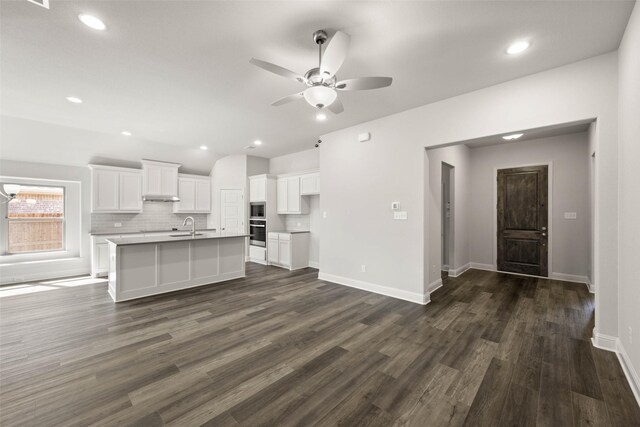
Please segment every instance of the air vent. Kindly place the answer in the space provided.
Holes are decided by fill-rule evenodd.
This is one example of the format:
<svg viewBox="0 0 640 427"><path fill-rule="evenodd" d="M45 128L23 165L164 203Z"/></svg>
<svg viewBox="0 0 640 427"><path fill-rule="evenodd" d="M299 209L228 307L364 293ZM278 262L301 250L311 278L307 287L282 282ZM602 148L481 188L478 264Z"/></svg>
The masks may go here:
<svg viewBox="0 0 640 427"><path fill-rule="evenodd" d="M249 145L243 148L246 150L251 150L256 148L256 147L252 145Z"/></svg>
<svg viewBox="0 0 640 427"><path fill-rule="evenodd" d="M49 0L26 0L32 3L36 4L47 9L49 9Z"/></svg>

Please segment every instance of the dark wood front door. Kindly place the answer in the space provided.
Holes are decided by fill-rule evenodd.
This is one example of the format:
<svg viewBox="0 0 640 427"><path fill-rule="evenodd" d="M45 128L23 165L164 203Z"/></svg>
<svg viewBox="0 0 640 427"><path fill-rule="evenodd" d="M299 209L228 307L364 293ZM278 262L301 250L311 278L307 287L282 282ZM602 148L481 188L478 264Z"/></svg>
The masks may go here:
<svg viewBox="0 0 640 427"><path fill-rule="evenodd" d="M533 166L498 170L497 181L497 222L498 226L497 237L497 258L498 270L546 277L548 273L548 194L548 166Z"/></svg>

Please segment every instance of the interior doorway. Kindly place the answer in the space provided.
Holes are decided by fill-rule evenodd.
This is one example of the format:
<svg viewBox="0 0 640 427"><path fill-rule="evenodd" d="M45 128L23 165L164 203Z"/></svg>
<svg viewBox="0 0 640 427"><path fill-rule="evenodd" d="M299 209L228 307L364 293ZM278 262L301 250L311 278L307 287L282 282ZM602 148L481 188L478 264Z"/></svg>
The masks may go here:
<svg viewBox="0 0 640 427"><path fill-rule="evenodd" d="M220 232L239 233L244 232L244 209L243 190L239 189L224 189L220 191L220 208L221 212L220 217Z"/></svg>
<svg viewBox="0 0 640 427"><path fill-rule="evenodd" d="M540 165L497 170L497 269L500 271L548 277L548 244L549 240L548 219L549 204L548 199L548 165Z"/></svg>
<svg viewBox="0 0 640 427"><path fill-rule="evenodd" d="M452 165L442 162L441 173L442 190L441 213L442 224L441 227L442 261L441 263L442 269L441 277L444 278L448 277L450 268L454 263L454 247L453 234L454 220L453 215L454 205L454 178L455 169Z"/></svg>

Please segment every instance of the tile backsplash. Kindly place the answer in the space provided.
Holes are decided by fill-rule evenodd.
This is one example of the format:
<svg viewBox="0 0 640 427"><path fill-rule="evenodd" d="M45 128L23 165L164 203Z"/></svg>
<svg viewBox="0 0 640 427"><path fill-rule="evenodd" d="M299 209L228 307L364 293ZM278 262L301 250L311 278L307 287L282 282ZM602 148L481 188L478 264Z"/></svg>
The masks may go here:
<svg viewBox="0 0 640 427"><path fill-rule="evenodd" d="M285 219L285 230L295 231L302 230L306 231L310 230L310 215L303 215L287 214L289 215L284 215Z"/></svg>
<svg viewBox="0 0 640 427"><path fill-rule="evenodd" d="M143 207L143 212L139 213L91 213L91 228L92 232L134 232L142 230L169 230L175 227L183 230L182 223L187 216L192 216L195 220L196 228L202 229L207 227L207 214L187 214L183 213L179 214L173 213L173 204L164 202L144 202ZM115 228L114 223L122 223L121 227Z"/></svg>

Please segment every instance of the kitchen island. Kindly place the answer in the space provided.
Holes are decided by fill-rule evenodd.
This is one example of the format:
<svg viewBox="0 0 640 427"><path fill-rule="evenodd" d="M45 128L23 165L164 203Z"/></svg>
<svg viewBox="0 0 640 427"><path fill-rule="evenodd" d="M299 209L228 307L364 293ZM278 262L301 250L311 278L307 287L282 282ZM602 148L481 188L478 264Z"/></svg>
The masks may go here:
<svg viewBox="0 0 640 427"><path fill-rule="evenodd" d="M109 281L108 292L112 299L117 302L154 295L238 278L245 277L245 242L248 234L204 232L195 234L177 232L171 236L151 236L127 238L113 238L107 239L109 246Z"/></svg>

